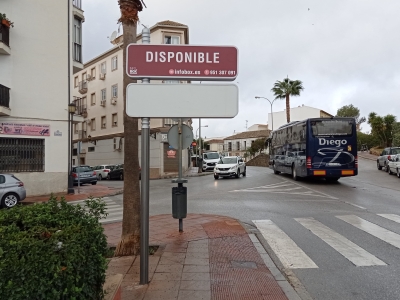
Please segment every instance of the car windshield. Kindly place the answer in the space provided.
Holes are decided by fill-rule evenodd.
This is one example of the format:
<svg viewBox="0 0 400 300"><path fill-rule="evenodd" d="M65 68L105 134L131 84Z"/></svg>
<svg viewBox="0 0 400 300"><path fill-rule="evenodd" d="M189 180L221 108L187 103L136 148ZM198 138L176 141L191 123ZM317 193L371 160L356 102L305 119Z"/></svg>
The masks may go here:
<svg viewBox="0 0 400 300"><path fill-rule="evenodd" d="M80 167L76 167L75 170L76 173L89 172L93 171L92 170L90 167L86 166L82 166Z"/></svg>
<svg viewBox="0 0 400 300"><path fill-rule="evenodd" d="M313 136L337 135L342 136L348 136L352 135L352 121L329 119L331 120L311 121L311 125Z"/></svg>
<svg viewBox="0 0 400 300"><path fill-rule="evenodd" d="M237 158L231 158L227 157L229 158L222 158L219 162L219 164L236 164L237 162Z"/></svg>
<svg viewBox="0 0 400 300"><path fill-rule="evenodd" d="M218 153L206 153L208 154L204 154L204 159L219 159L220 157Z"/></svg>
<svg viewBox="0 0 400 300"><path fill-rule="evenodd" d="M392 154L400 154L400 148L396 148L391 150Z"/></svg>

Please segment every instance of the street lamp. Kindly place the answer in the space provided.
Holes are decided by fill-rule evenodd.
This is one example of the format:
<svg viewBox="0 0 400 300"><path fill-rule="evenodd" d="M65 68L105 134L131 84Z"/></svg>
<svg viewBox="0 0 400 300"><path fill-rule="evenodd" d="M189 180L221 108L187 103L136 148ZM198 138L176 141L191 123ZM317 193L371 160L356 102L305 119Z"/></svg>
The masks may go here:
<svg viewBox="0 0 400 300"><path fill-rule="evenodd" d="M74 194L73 182L72 171L72 166L73 146L73 115L75 114L76 110L76 104L71 102L68 106L68 110L70 119L70 124L68 124L70 128L70 145L69 154L70 152L68 171L69 171L68 180L68 194Z"/></svg>
<svg viewBox="0 0 400 300"><path fill-rule="evenodd" d="M197 138L199 129L202 127L208 127L208 125L201 126L201 125L197 128L196 133L196 140ZM200 146L201 146L201 130L200 129L200 133L199 142ZM200 148L200 153L199 153L201 156L201 147ZM198 144L196 148L197 149L199 148ZM197 152L199 151L196 151L196 155L197 157Z"/></svg>
<svg viewBox="0 0 400 300"><path fill-rule="evenodd" d="M275 100L277 100L276 98L271 102L268 98L264 97L261 97L257 96L254 98L258 99L263 98L261 99L265 99L270 103L271 107L271 114L272 128L271 128L273 132L273 115L272 106Z"/></svg>

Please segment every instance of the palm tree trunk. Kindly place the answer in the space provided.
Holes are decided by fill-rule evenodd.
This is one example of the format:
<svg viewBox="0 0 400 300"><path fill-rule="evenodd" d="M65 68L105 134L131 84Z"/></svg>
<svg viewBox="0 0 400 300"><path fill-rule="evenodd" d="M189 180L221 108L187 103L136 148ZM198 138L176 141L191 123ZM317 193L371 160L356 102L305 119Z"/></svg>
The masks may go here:
<svg viewBox="0 0 400 300"><path fill-rule="evenodd" d="M290 98L289 94L286 94L286 111L287 123L291 122L290 121Z"/></svg>
<svg viewBox="0 0 400 300"><path fill-rule="evenodd" d="M125 110L126 106L126 88L128 84L137 82L126 75L124 68L123 83L124 109L124 170L128 171L124 173L123 211L122 232L121 239L115 251L115 256L123 256L138 255L140 250L140 192L138 170L139 170L138 151L138 119L134 118L128 117ZM123 39L124 43L123 54L123 69L126 64L127 55L126 50L127 45L131 43L136 43L136 39L137 23L133 24L127 24L123 21Z"/></svg>

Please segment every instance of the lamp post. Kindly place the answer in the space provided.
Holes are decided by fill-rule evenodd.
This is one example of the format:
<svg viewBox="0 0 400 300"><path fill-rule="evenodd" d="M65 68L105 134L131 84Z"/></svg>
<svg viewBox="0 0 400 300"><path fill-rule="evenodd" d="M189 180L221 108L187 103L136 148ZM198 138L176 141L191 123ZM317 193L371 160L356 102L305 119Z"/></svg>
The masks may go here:
<svg viewBox="0 0 400 300"><path fill-rule="evenodd" d="M75 114L76 110L76 104L71 102L68 106L68 110L70 118L70 125L69 123L70 131L70 147L69 152L70 154L68 168L69 175L68 176L68 194L74 194L73 182L72 171L72 166L73 146L73 115Z"/></svg>
<svg viewBox="0 0 400 300"><path fill-rule="evenodd" d="M203 125L205 126L199 126L196 131L196 140L198 136L198 132L200 128L201 127L208 127L208 125ZM199 137L199 143L200 145L201 146L201 137ZM197 146L196 144L196 149L198 150L199 148L198 144ZM201 154L201 147L200 147L200 152L199 154ZM196 150L196 156L198 153L198 151L197 152ZM200 133L201 135L201 130Z"/></svg>
<svg viewBox="0 0 400 300"><path fill-rule="evenodd" d="M257 96L254 98L258 99L263 98L261 99L265 99L270 103L271 107L271 114L272 128L271 128L273 132L273 115L272 106L275 100L278 100L276 99L272 100L272 103L268 98L264 97L261 97Z"/></svg>

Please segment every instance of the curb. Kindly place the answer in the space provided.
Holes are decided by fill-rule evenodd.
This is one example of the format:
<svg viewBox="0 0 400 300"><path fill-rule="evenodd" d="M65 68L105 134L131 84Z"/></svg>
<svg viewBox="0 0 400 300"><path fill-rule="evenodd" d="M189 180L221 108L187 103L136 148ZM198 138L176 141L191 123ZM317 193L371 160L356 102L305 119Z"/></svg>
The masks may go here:
<svg viewBox="0 0 400 300"><path fill-rule="evenodd" d="M364 159L375 161L376 159L376 158L361 156L360 155L357 157Z"/></svg>

